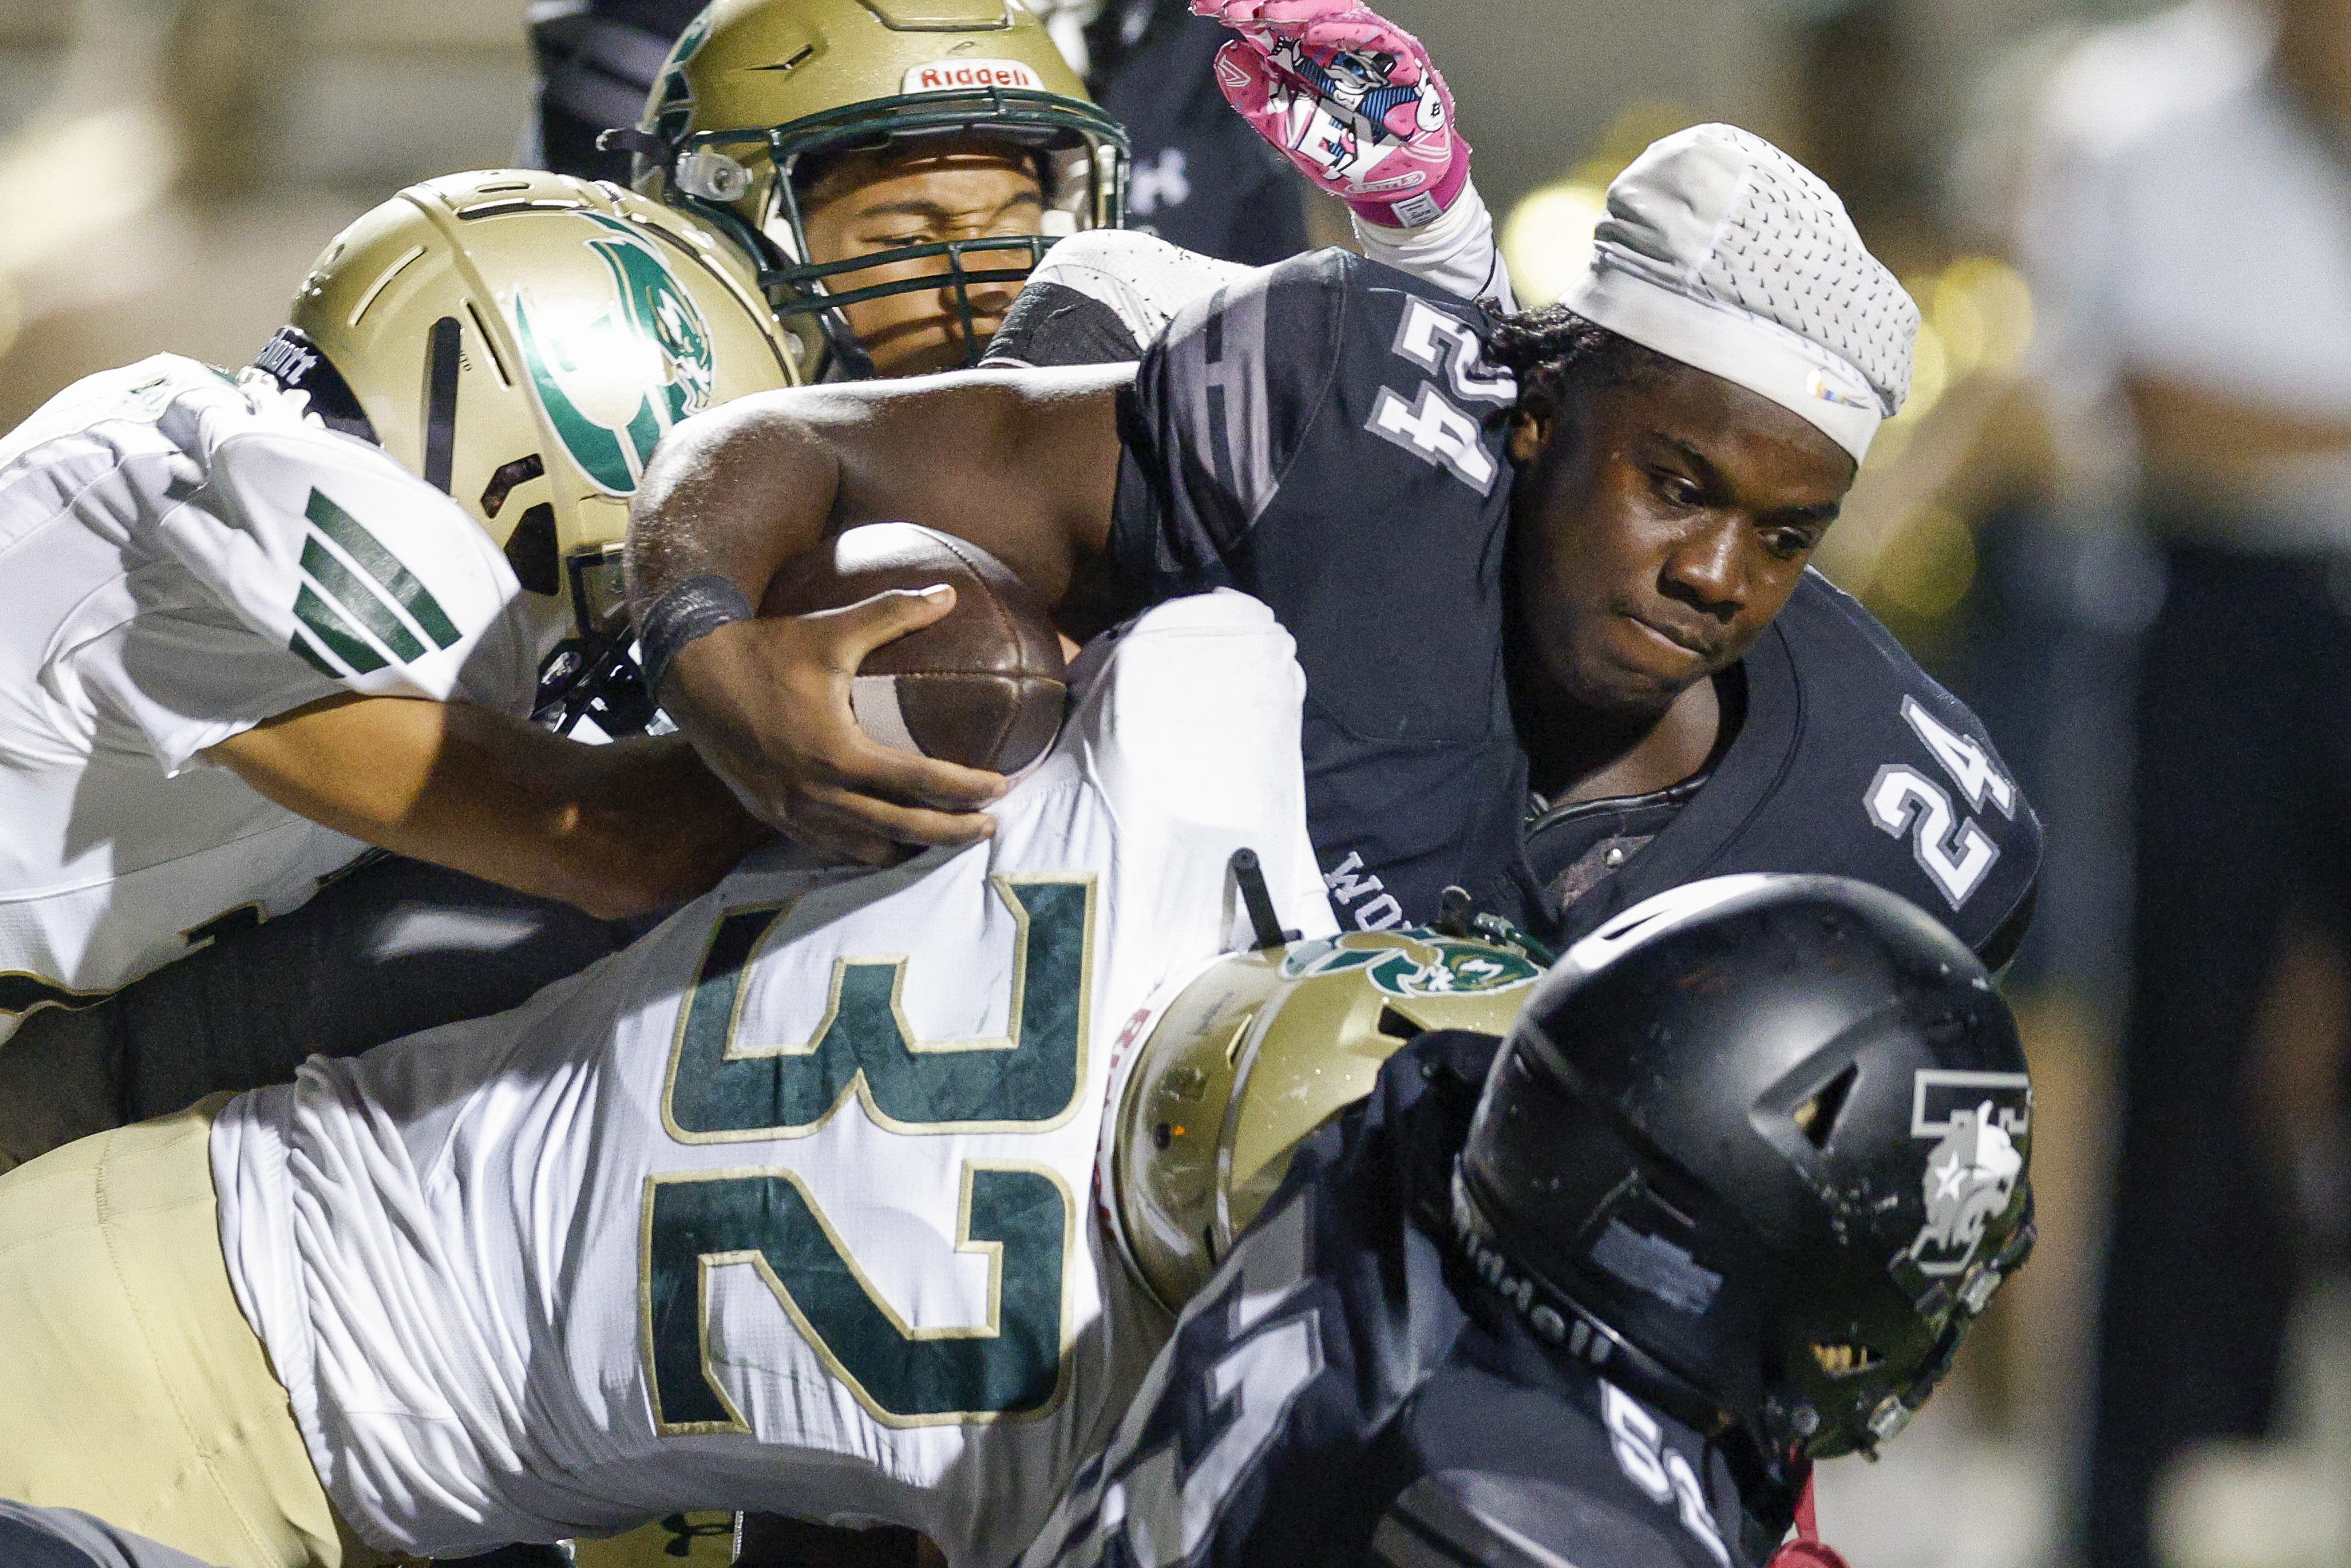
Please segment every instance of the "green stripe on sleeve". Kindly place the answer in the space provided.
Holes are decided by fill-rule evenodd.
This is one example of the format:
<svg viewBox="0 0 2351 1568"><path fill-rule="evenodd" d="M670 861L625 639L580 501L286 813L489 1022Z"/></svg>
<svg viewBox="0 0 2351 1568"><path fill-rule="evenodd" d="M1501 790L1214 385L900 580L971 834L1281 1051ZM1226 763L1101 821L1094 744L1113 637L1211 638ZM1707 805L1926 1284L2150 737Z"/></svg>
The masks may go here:
<svg viewBox="0 0 2351 1568"><path fill-rule="evenodd" d="M300 566L354 619L371 632L394 656L408 662L423 657L425 651L382 598L313 538L306 540Z"/></svg>
<svg viewBox="0 0 2351 1568"><path fill-rule="evenodd" d="M313 489L305 515L409 612L440 649L446 649L459 641L461 635L430 591L363 526L319 491Z"/></svg>
<svg viewBox="0 0 2351 1568"><path fill-rule="evenodd" d="M325 647L344 660L354 673L364 674L385 667L387 661L372 648L361 641L329 604L306 585L301 586L295 603L295 613Z"/></svg>
<svg viewBox="0 0 2351 1568"><path fill-rule="evenodd" d="M342 673L333 667L303 632L298 628L289 639L288 649L320 674L329 679L339 681L343 678Z"/></svg>

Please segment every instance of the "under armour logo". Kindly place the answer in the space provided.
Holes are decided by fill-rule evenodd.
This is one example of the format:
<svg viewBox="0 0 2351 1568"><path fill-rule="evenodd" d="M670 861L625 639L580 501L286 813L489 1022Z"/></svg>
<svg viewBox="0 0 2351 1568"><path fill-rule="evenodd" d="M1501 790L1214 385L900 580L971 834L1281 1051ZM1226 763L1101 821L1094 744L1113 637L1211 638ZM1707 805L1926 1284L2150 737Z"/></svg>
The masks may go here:
<svg viewBox="0 0 2351 1568"><path fill-rule="evenodd" d="M666 1555L683 1559L692 1555L695 1540L704 1538L728 1537L730 1541L735 1531L731 1516L718 1522L696 1523L690 1521L684 1513L673 1513L659 1520L660 1527L673 1536L662 1548Z"/></svg>
<svg viewBox="0 0 2351 1568"><path fill-rule="evenodd" d="M1138 161L1130 172L1129 206L1134 214L1147 217L1165 208L1175 208L1186 203L1193 192L1186 172L1187 158L1182 148L1165 148L1155 163L1145 164Z"/></svg>

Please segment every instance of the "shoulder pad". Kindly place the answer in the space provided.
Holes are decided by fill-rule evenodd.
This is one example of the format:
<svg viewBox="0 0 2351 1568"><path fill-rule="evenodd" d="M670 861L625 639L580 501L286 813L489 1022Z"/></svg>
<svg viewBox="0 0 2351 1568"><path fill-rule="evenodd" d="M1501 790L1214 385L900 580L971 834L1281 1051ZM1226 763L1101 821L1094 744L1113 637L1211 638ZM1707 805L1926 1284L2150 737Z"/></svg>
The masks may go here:
<svg viewBox="0 0 2351 1568"><path fill-rule="evenodd" d="M2043 837L2038 817L1978 716L1925 672L1859 603L1809 570L1780 616L1745 657L1748 711L1740 733L1705 786L1675 821L1625 869L1564 915L1562 936L1571 942L1643 898L1696 878L1747 872L1839 874L1866 881L1904 897L1944 922L1994 969L2012 956L2031 908Z"/></svg>
<svg viewBox="0 0 2351 1568"><path fill-rule="evenodd" d="M2011 956L2030 911L2043 847L2038 816L1978 716L1932 677L1867 610L1816 573L1810 573L1783 617L1785 644L1793 657L1805 733L1796 758L1802 774L1827 779L1865 764L1867 776L1860 806L1887 873L1875 878L1946 921L1995 968Z"/></svg>

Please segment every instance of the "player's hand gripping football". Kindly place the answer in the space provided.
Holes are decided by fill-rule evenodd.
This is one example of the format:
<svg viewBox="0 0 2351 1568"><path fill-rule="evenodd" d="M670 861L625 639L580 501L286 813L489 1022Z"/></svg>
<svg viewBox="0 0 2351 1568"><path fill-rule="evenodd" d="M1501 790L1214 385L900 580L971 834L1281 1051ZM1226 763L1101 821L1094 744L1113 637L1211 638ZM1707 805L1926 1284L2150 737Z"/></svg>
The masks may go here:
<svg viewBox="0 0 2351 1568"><path fill-rule="evenodd" d="M940 619L955 605L952 588L928 592L888 591L834 612L737 622L712 632L681 649L662 688L662 700L709 766L752 814L818 852L881 866L904 858L906 844L965 844L990 836L995 823L977 810L999 798L1009 785L1001 775L957 766L878 744L859 728L851 702L852 680L867 654L881 644Z"/></svg>
<svg viewBox="0 0 2351 1568"><path fill-rule="evenodd" d="M1216 18L1240 36L1219 53L1215 66L1220 89L1234 109L1321 188L1342 198L1364 221L1389 226L1420 226L1434 221L1451 206L1468 183L1470 146L1454 126L1454 105L1445 83L1418 40L1355 0L1189 0L1194 14Z"/></svg>

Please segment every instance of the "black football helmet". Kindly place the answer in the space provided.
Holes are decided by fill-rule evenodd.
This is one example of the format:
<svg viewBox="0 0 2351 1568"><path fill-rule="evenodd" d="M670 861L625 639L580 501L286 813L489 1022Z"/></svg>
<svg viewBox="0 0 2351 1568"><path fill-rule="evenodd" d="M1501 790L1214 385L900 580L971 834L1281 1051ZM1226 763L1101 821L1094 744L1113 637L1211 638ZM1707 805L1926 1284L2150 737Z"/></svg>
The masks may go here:
<svg viewBox="0 0 2351 1568"><path fill-rule="evenodd" d="M1453 1224L1474 1270L1509 1299L1540 1336L1706 1431L1744 1428L1773 1470L1880 1445L1899 1431L1947 1372L1965 1331L2031 1249L2031 1082L2011 1016L1972 953L1938 924L1900 898L1859 882L1829 876L1741 875L1693 883L1637 905L1574 946L1541 985L1494 1063L1454 1178Z"/></svg>

